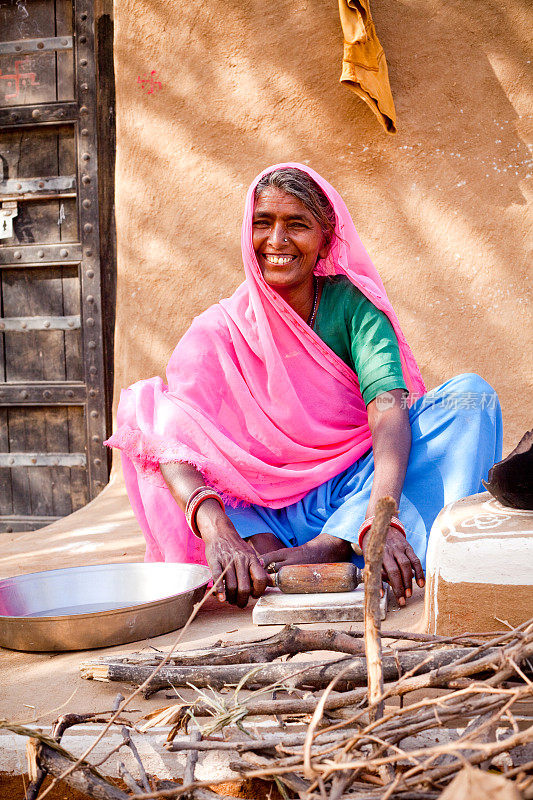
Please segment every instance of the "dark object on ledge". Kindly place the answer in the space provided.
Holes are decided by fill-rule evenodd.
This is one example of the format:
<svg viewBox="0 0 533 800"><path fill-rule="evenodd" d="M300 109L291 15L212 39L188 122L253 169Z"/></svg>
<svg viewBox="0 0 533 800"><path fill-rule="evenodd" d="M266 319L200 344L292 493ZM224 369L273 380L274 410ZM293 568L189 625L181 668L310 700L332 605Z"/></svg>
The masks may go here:
<svg viewBox="0 0 533 800"><path fill-rule="evenodd" d="M503 460L494 465L488 472L488 483L482 481L483 485L498 501L504 505L519 509L533 510L533 429L526 432L515 449Z"/></svg>

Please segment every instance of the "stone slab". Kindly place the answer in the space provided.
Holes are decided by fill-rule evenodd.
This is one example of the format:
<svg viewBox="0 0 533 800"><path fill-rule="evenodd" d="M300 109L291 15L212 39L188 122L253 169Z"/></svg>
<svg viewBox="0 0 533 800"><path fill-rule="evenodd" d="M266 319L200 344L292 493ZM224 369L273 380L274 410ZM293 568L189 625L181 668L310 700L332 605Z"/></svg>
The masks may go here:
<svg viewBox="0 0 533 800"><path fill-rule="evenodd" d="M286 594L277 589L271 589L257 601L253 611L252 618L253 623L257 625L288 624L298 624L322 622L362 622L364 618L364 586L360 585L354 591L338 593ZM381 599L381 619L385 620L387 607L387 594Z"/></svg>

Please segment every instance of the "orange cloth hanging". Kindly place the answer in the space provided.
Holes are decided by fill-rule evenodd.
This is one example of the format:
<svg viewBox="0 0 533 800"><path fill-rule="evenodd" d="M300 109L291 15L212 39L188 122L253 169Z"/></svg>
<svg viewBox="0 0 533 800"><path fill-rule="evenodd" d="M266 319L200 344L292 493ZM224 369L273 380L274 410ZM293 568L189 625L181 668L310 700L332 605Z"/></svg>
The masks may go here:
<svg viewBox="0 0 533 800"><path fill-rule="evenodd" d="M389 82L387 65L384 51L378 39L370 11L369 0L339 0L339 9L344 38L344 49L342 71L340 82L355 93L367 103L389 133L396 133L396 114Z"/></svg>

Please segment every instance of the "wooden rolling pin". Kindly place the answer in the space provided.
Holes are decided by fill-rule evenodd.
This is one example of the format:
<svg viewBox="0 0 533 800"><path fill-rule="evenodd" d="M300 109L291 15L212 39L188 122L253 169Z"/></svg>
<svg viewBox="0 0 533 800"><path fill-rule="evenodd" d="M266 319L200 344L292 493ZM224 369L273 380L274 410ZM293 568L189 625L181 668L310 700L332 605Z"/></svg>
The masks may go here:
<svg viewBox="0 0 533 800"><path fill-rule="evenodd" d="M361 580L361 572L353 563L345 562L343 563L328 563L282 566L273 576L274 583L283 593L298 594L322 593L335 592L346 592L354 590L359 584Z"/></svg>

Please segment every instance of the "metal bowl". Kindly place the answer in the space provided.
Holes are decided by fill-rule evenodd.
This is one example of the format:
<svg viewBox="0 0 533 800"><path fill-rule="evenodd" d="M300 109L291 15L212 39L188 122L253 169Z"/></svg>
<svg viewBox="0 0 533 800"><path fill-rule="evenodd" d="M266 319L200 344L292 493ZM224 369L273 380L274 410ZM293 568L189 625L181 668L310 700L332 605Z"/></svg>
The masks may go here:
<svg viewBox="0 0 533 800"><path fill-rule="evenodd" d="M212 574L206 566L180 563L118 563L61 569L22 575L0 581L0 645L10 649L28 651L55 651L80 650L111 646L153 637L178 629L186 623L196 602L202 598Z"/></svg>

